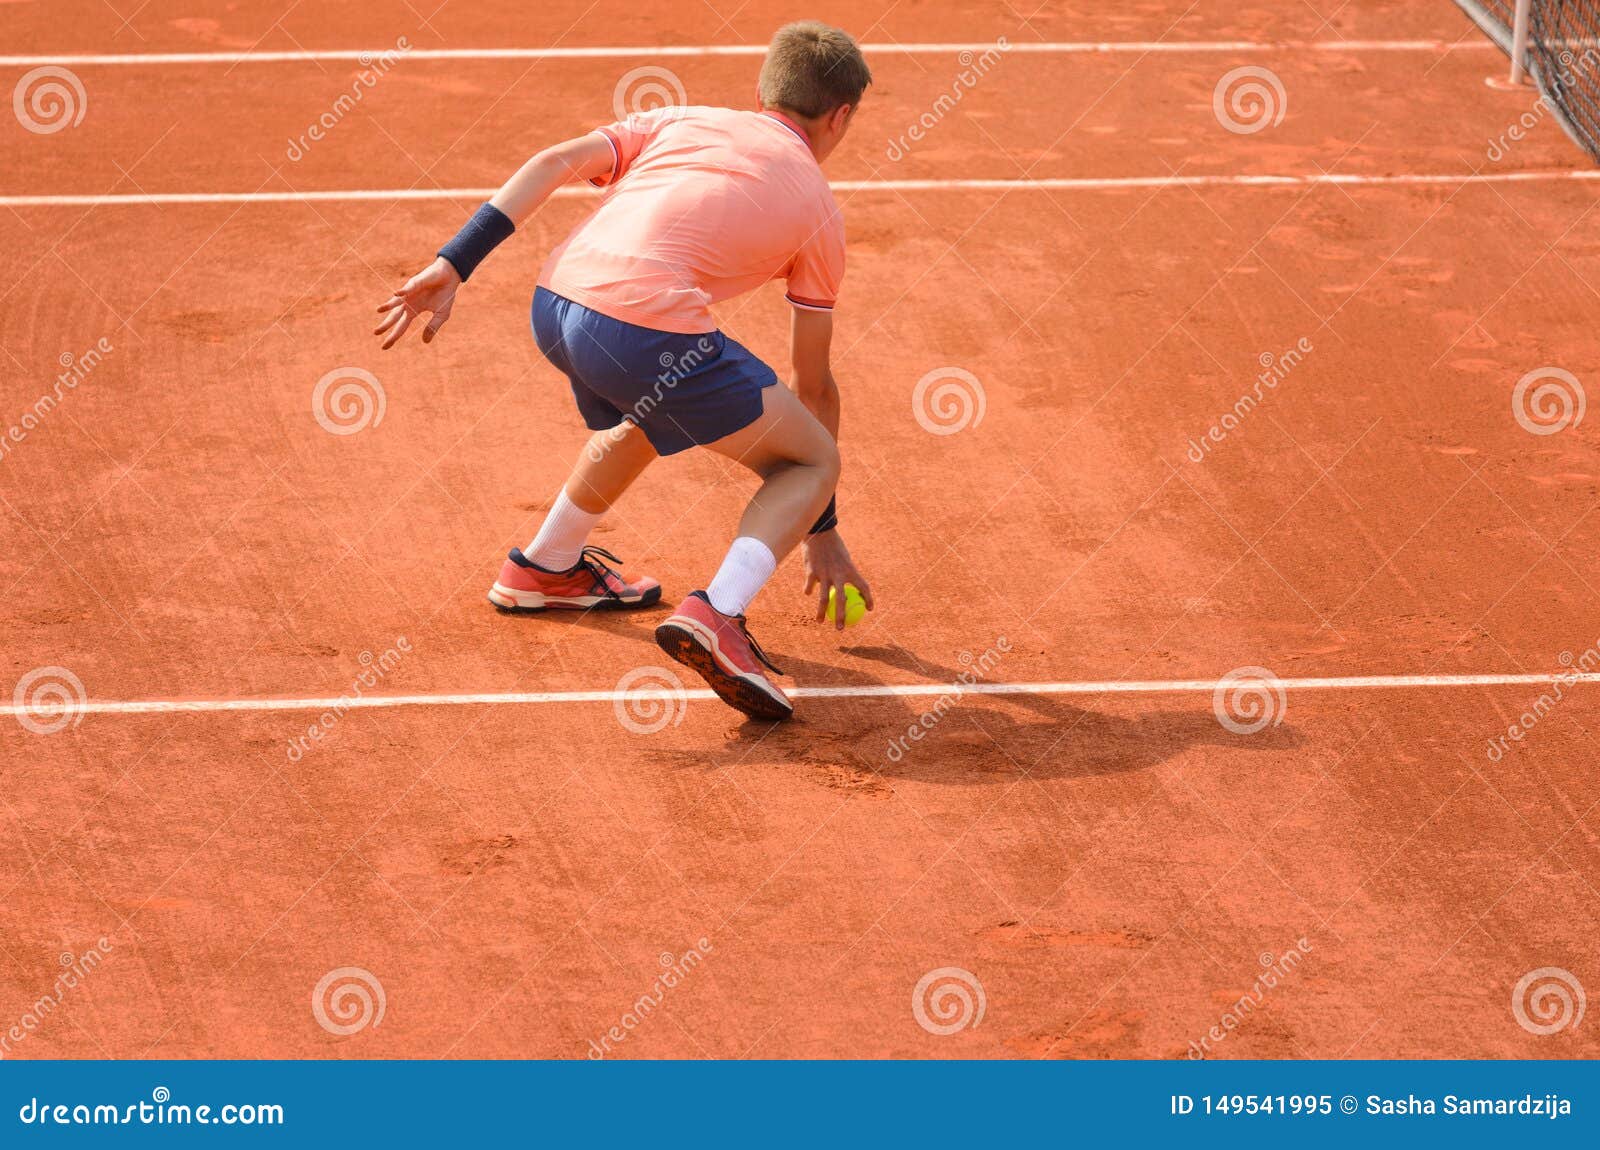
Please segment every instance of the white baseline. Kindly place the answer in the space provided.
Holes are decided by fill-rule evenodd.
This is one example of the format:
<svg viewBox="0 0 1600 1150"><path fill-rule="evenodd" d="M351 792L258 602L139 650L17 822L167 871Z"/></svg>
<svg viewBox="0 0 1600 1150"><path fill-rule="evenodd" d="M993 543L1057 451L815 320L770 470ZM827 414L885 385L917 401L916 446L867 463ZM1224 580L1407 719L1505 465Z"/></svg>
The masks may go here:
<svg viewBox="0 0 1600 1150"><path fill-rule="evenodd" d="M1600 683L1600 673L1563 674L1394 675L1234 680L1077 681L957 684L943 683L792 688L786 693L799 698L907 698L953 695L1030 695L1213 694L1218 688L1235 689L1258 684L1287 692L1411 689L1444 689L1586 683ZM59 713L125 715L216 712L277 712L459 706L547 705L648 700L712 699L715 693L702 689L678 691L653 689L636 691L612 690L399 695L385 696L88 701L64 706ZM40 713L20 704L0 705L0 715L36 716Z"/></svg>
<svg viewBox="0 0 1600 1150"><path fill-rule="evenodd" d="M407 60L569 60L639 58L759 57L766 54L767 45L695 45L422 49L365 49L87 54L0 55L0 67L30 67L53 64L78 67L231 64L262 64L349 61L367 65L388 53ZM1364 40L1204 41L1127 41L1013 42L1004 50L1009 53L1050 54L1181 54L1256 53L1280 51L1373 52L1437 52L1496 48L1488 39L1475 36L1458 43L1435 39ZM938 43L863 43L865 53L938 54L995 50L995 41Z"/></svg>
<svg viewBox="0 0 1600 1150"><path fill-rule="evenodd" d="M1441 186L1562 182L1589 182L1600 180L1600 169L1542 169L1485 173L1315 174L1299 175L1239 174L1013 179L925 179L833 181L833 190L848 193L947 191L1107 191L1168 188L1233 187L1278 189L1320 186ZM418 201L481 201L493 195L499 188L406 188L398 189L344 189L289 191L0 195L0 207L113 206ZM569 185L554 192L558 198L600 196L604 191Z"/></svg>

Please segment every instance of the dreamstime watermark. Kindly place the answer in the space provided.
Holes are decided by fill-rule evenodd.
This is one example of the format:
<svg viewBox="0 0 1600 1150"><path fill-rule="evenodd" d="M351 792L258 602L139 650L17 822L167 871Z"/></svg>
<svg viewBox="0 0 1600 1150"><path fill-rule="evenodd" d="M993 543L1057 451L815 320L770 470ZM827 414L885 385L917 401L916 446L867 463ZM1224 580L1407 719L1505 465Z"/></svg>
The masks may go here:
<svg viewBox="0 0 1600 1150"><path fill-rule="evenodd" d="M76 727L82 722L87 695L81 679L68 668L53 665L32 669L18 681L13 694L13 704L17 718L22 727L36 734L51 735L69 727Z"/></svg>
<svg viewBox="0 0 1600 1150"><path fill-rule="evenodd" d="M1541 436L1553 435L1580 424L1586 411L1586 396L1580 381L1568 370L1547 366L1530 371L1519 380L1513 391L1511 403L1514 419L1526 432Z"/></svg>
<svg viewBox="0 0 1600 1150"><path fill-rule="evenodd" d="M380 424L386 411L386 394L379 380L370 372L362 368L346 366L334 369L319 379L313 389L311 407L315 419L323 429L334 435L347 436Z"/></svg>
<svg viewBox="0 0 1600 1150"><path fill-rule="evenodd" d="M965 48L958 53L957 60L960 69L948 89L939 95L928 110L924 111L898 138L887 140L886 157L893 163L902 159L952 112L963 99L987 73L1001 62L1003 54L1012 47L1004 36L997 38L994 44L978 53Z"/></svg>
<svg viewBox="0 0 1600 1150"><path fill-rule="evenodd" d="M41 393L31 406L0 435L0 460L4 459L50 416L75 389L90 376L115 349L110 340L104 337L79 355L63 351L56 362L63 370L56 377L49 389Z"/></svg>
<svg viewBox="0 0 1600 1150"><path fill-rule="evenodd" d="M1228 1008L1202 1038L1189 1044L1187 1055L1190 1060L1202 1059L1211 1052L1212 1044L1219 1044L1242 1026L1254 1012L1262 1006L1268 993L1277 988L1281 980L1298 969L1304 956L1312 951L1312 944L1303 937L1297 940L1295 947L1278 956L1267 950L1260 954L1258 960L1262 970L1256 978L1253 987Z"/></svg>
<svg viewBox="0 0 1600 1150"><path fill-rule="evenodd" d="M1585 48L1580 57L1567 48L1558 53L1558 63L1553 84L1540 83L1537 87L1539 94L1530 110L1524 113L1496 138L1489 140L1486 152L1487 160L1497 163L1509 155L1512 145L1519 143L1555 109L1549 95L1551 91L1573 92L1578 89L1581 82L1594 73L1600 62L1600 54L1593 45Z"/></svg>
<svg viewBox="0 0 1600 1150"><path fill-rule="evenodd" d="M362 967L340 967L329 971L316 983L311 996L312 1015L322 1028L331 1034L342 1037L351 1035L365 1029L378 1027L386 1011L386 994L377 976Z"/></svg>
<svg viewBox="0 0 1600 1150"><path fill-rule="evenodd" d="M301 733L289 740L285 755L290 763L299 762L309 751L313 750L367 691L378 686L399 664L403 656L413 651L407 636L398 636L393 645L375 657L370 650L363 650L358 657L362 669L352 681L349 689L341 694L338 699Z"/></svg>
<svg viewBox="0 0 1600 1150"><path fill-rule="evenodd" d="M87 94L81 81L75 73L63 67L48 65L33 69L22 76L14 88L12 98L14 115L21 126L33 134L48 135L81 124L87 111Z"/></svg>
<svg viewBox="0 0 1600 1150"><path fill-rule="evenodd" d="M629 670L617 683L613 700L614 712L620 724L631 733L641 735L655 734L667 727L681 725L687 708L687 695L682 682L672 670L656 666L646 665Z"/></svg>
<svg viewBox="0 0 1600 1150"><path fill-rule="evenodd" d="M681 109L687 106L687 95L683 83L675 73L666 68L653 65L645 65L629 70L618 80L613 93L613 109L616 119L621 120L632 114L671 108Z"/></svg>
<svg viewBox="0 0 1600 1150"><path fill-rule="evenodd" d="M171 1090L158 1085L151 1093L152 1098L123 1106L105 1103L55 1103L32 1096L18 1109L18 1120L25 1125L98 1126L285 1125L284 1106L273 1103L227 1103L222 1105L173 1103Z"/></svg>
<svg viewBox="0 0 1600 1150"><path fill-rule="evenodd" d="M938 1036L948 1036L965 1029L976 1029L982 1021L986 1010L986 994L977 976L962 967L940 967L925 973L914 986L911 998L912 1013L915 1020L925 1031Z"/></svg>
<svg viewBox="0 0 1600 1150"><path fill-rule="evenodd" d="M897 763L902 760L912 744L921 741L966 694L966 689L987 678L999 664L1003 656L1011 651L1009 639L1003 635L997 638L994 644L977 657L964 650L959 653L958 660L962 667L950 689L942 694L907 727L905 733L890 740L886 753L887 760Z"/></svg>
<svg viewBox="0 0 1600 1150"><path fill-rule="evenodd" d="M665 395L703 364L717 357L721 351L714 333L700 335L692 347L680 353L662 352L657 361L661 369L650 392L640 397L623 416L623 420L612 428L592 436L585 450L591 461L597 463L628 434L629 428L646 418L663 402Z"/></svg>
<svg viewBox="0 0 1600 1150"><path fill-rule="evenodd" d="M1257 357L1261 368L1250 391L1243 393L1228 412L1224 412L1198 439L1190 439L1185 455L1194 463L1202 463L1214 446L1222 443L1263 401L1315 348L1309 338L1301 337L1294 345L1276 356L1269 352L1263 352Z"/></svg>
<svg viewBox="0 0 1600 1150"><path fill-rule="evenodd" d="M1264 668L1249 666L1230 671L1216 683L1213 694L1213 707L1216 718L1224 728L1235 734L1250 735L1281 724L1285 718L1287 703L1286 690L1281 680L1272 672Z"/></svg>
<svg viewBox="0 0 1600 1150"><path fill-rule="evenodd" d="M101 937L92 948L79 955L69 951L60 953L59 964L63 968L50 990L43 994L25 1009L16 1022L0 1035L0 1060L12 1054L14 1044L20 1043L41 1028L45 1022L62 1004L69 993L73 991L112 953L113 945L108 939Z"/></svg>
<svg viewBox="0 0 1600 1150"><path fill-rule="evenodd" d="M1232 69L1221 77L1214 88L1212 103L1214 115L1220 125L1233 134L1252 134L1280 125L1286 115L1287 99L1283 84L1277 75L1265 67L1249 65Z"/></svg>
<svg viewBox="0 0 1600 1150"><path fill-rule="evenodd" d="M406 36L399 36L394 47L377 54L362 52L357 59L361 69L347 92L342 93L297 139L289 139L285 155L292 162L298 162L307 154L313 144L320 142L352 112L365 96L412 47Z"/></svg>
<svg viewBox="0 0 1600 1150"><path fill-rule="evenodd" d="M1505 733L1490 739L1486 747L1486 755L1491 762L1499 763L1509 748L1507 742L1520 742L1530 734L1586 675L1594 673L1600 666L1600 639L1576 658L1567 650L1557 657L1562 670L1554 673L1551 688L1543 692L1524 709L1516 721L1507 726Z"/></svg>
<svg viewBox="0 0 1600 1150"><path fill-rule="evenodd" d="M979 425L986 412L986 393L980 381L969 371L955 367L942 367L929 372L915 384L911 398L912 410L915 420L925 431L938 436L948 436Z"/></svg>
<svg viewBox="0 0 1600 1150"><path fill-rule="evenodd" d="M1543 967L1525 973L1511 992L1511 1009L1514 1017L1523 1029L1534 1035L1548 1036L1565 1029L1576 1029L1582 1020L1586 1005L1585 990L1578 978L1569 971L1558 967Z"/></svg>
<svg viewBox="0 0 1600 1150"><path fill-rule="evenodd" d="M613 1044L621 1044L663 1005L669 992L680 986L714 948L708 939L702 936L693 948L677 955L665 950L659 956L659 965L663 968L656 976L650 988L640 994L618 1020L618 1024L610 1027L597 1039L589 1039L587 1055L590 1060L602 1060L613 1052Z"/></svg>

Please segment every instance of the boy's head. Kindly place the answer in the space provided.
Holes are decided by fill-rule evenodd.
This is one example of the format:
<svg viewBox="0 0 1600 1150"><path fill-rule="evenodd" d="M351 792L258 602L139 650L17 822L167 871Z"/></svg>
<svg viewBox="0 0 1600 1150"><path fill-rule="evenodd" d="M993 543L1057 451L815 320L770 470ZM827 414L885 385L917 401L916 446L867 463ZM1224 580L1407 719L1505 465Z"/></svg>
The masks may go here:
<svg viewBox="0 0 1600 1150"><path fill-rule="evenodd" d="M774 36L760 74L758 90L761 107L784 113L801 122L820 161L830 152L843 136L850 119L872 77L858 45L845 31L814 21L801 21L781 27Z"/></svg>

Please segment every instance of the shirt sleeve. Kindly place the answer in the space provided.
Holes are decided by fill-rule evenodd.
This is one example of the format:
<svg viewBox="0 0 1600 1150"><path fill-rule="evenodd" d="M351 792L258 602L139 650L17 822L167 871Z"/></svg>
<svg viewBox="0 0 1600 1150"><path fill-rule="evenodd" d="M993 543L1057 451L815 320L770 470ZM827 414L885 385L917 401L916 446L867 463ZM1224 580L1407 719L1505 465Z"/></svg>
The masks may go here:
<svg viewBox="0 0 1600 1150"><path fill-rule="evenodd" d="M614 158L612 170L605 175L589 180L594 186L603 187L614 183L622 177L634 161L664 124L670 121L681 109L673 105L632 114L622 120L595 129L595 133L602 135L611 146Z"/></svg>
<svg viewBox="0 0 1600 1150"><path fill-rule="evenodd" d="M815 231L796 255L787 277L786 298L791 305L807 310L831 311L837 298L845 268L845 236L842 216L835 206L824 226Z"/></svg>

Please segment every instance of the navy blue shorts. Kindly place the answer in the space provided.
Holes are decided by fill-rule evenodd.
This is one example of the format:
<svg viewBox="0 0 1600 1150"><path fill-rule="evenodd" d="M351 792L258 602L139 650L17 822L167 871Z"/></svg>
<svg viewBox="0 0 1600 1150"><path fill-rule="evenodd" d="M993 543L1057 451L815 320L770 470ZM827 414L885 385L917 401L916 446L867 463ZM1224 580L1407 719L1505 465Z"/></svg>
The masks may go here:
<svg viewBox="0 0 1600 1150"><path fill-rule="evenodd" d="M579 410L590 430L608 430L627 420L639 426L659 455L671 455L694 446L708 444L744 428L760 417L763 409L762 390L779 382L773 370L736 341L719 332L690 335L656 330L618 321L541 287L534 294L531 321L536 342L547 359L568 377Z"/></svg>

